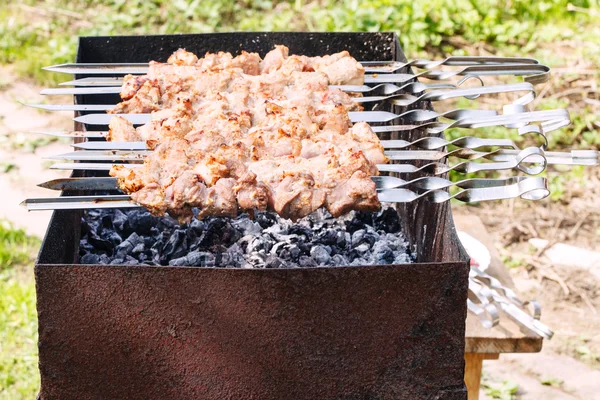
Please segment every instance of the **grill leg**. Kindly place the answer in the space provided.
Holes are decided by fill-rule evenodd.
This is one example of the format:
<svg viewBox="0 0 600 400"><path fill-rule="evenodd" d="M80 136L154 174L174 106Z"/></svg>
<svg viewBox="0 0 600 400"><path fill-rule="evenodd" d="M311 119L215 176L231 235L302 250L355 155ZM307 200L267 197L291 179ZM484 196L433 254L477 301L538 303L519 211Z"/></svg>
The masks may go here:
<svg viewBox="0 0 600 400"><path fill-rule="evenodd" d="M465 353L465 370L464 379L468 392L468 400L479 400L479 394L483 360L490 359L498 359L500 354L486 353Z"/></svg>

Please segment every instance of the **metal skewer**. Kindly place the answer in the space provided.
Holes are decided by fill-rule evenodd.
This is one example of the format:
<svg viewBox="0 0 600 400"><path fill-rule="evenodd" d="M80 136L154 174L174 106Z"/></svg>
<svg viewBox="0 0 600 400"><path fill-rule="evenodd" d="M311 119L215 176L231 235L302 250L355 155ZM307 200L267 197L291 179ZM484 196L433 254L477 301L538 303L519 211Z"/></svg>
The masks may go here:
<svg viewBox="0 0 600 400"><path fill-rule="evenodd" d="M515 177L503 182L496 181L491 186L487 186L483 183L470 183L468 188L462 190L452 195L444 190L428 190L423 193L417 193L405 188L386 189L377 193L381 202L387 202L408 203L423 198L436 203L440 203L455 199L464 202L475 202L497 200L520 197L524 199L537 200L546 197L549 193L546 178ZM130 196L115 195L102 195L98 196L66 196L55 198L27 199L20 204L31 210L72 209L107 208L140 207L128 197Z"/></svg>
<svg viewBox="0 0 600 400"><path fill-rule="evenodd" d="M466 56L451 56L441 60L428 60L418 59L406 62L392 61L360 61L366 72L381 73L392 73L401 69L409 67L413 67L421 69L433 69L444 65L451 66L490 65L516 64L535 65L540 64L537 60L529 58L511 57ZM144 74L148 73L149 63L71 63L51 66L43 68L44 70L61 73L74 74Z"/></svg>
<svg viewBox="0 0 600 400"><path fill-rule="evenodd" d="M525 81L532 83L542 83L548 80L548 76L550 69L546 66L528 61L527 63L516 62L500 58L495 58L496 62L486 61L481 62L467 61L476 59L471 57L460 62L456 57L449 63L447 59L440 62L416 60L410 63L399 63L384 65L375 68L371 65L366 66L365 71L375 73L375 75L365 75L364 83L400 83L409 81L418 77L422 77L435 80L444 80L455 76L474 75L482 76L487 75L499 76L504 75L525 76ZM121 64L63 64L43 68L50 71L73 74L110 74L114 75L135 74L144 74L148 72L148 64L125 65ZM408 66L426 69L424 71L414 74L404 74L386 73L397 71ZM462 67L457 70L445 71L433 69L443 65L452 65Z"/></svg>
<svg viewBox="0 0 600 400"><path fill-rule="evenodd" d="M517 92L525 92L527 93L512 103L524 105L530 103L535 97L535 88L529 83L525 82L515 84L488 86L464 89L457 89L453 86L440 88L435 86L418 83L412 83L400 88L399 91L404 90L406 87L411 93L398 93L379 96L355 97L351 99L357 103L363 103L389 101L396 105L407 107L424 100L435 101L440 101L462 97L470 99L475 99L482 95L493 94ZM64 105L48 104L24 104L33 107L53 111L107 111L116 107L112 104L91 105L85 104L68 104ZM432 89L439 89L416 96L413 94L423 92ZM57 91L72 90L78 89L56 89ZM41 94L48 94L45 89ZM453 89L451 90L441 90L443 89Z"/></svg>
<svg viewBox="0 0 600 400"><path fill-rule="evenodd" d="M538 147L528 147L522 150L502 149L484 152L471 149L459 148L451 151L429 150L402 150L388 151L384 153L390 160L403 161L419 160L428 161L438 161L450 157L472 160L483 159L508 163L518 163L513 166L515 167L522 162L535 163L541 163L545 166L546 162L553 164L580 165L598 165L599 152L592 150L573 150L569 152L548 152ZM145 159L148 155L152 154L153 150L88 150L76 151L44 157L48 159L58 159L80 161L140 161ZM536 174L540 172L527 172L531 174ZM499 169L508 169L512 168L503 167ZM522 172L531 171L527 169Z"/></svg>
<svg viewBox="0 0 600 400"><path fill-rule="evenodd" d="M497 115L497 112L492 110L473 110L459 109L441 113L427 110L410 110L403 113L397 114L385 111L370 111L348 112L351 122L390 122L397 119L402 119L411 122L424 122L433 120L439 118L445 118L453 120L457 120L469 118L478 119L488 118ZM136 125L146 124L152 120L152 114L89 114L73 118L74 121L90 125L108 125L114 116L121 116Z"/></svg>
<svg viewBox="0 0 600 400"><path fill-rule="evenodd" d="M466 118L460 119L451 123L443 123L435 121L426 122L420 125L400 125L372 126L371 128L375 133L409 131L415 129L422 129L425 133L432 134L438 134L452 128L462 128L475 129L496 126L504 126L511 127L520 126L519 133L524 134L529 133L533 130L545 138L544 134L560 128L569 124L570 120L569 113L563 109L555 109L557 110L523 112L514 114L502 115L494 115L487 118ZM108 131L31 131L28 133L42 134L61 137L69 137L98 138L107 137ZM535 123L535 125L526 125L531 123Z"/></svg>
<svg viewBox="0 0 600 400"><path fill-rule="evenodd" d="M520 149L515 142L509 139L501 139L481 138L470 136L465 136L449 141L439 137L424 137L411 142L404 140L380 140L381 145L386 149L402 149L412 147L417 147L426 150L433 150L442 149L447 146L455 146L459 148L469 149L486 148L493 147L508 148L518 150ZM149 150L145 141L129 142L97 141L87 141L73 144L72 147L83 150Z"/></svg>

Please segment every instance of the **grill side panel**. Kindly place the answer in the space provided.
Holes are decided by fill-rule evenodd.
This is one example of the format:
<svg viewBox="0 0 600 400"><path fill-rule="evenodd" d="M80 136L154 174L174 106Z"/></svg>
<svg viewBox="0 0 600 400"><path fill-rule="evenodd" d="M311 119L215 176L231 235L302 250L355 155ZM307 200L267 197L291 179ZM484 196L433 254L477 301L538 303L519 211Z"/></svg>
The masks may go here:
<svg viewBox="0 0 600 400"><path fill-rule="evenodd" d="M437 264L274 270L241 270L111 266L41 265L37 267L40 337L41 399L255 399L463 399L463 353L457 350L462 347L465 297L463 291L468 272L465 264Z"/></svg>

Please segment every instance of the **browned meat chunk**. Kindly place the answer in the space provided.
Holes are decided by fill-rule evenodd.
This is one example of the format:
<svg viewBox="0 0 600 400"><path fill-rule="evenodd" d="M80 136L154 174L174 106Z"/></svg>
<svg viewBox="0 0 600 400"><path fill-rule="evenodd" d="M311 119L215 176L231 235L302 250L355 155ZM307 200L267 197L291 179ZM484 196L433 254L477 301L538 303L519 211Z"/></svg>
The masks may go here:
<svg viewBox="0 0 600 400"><path fill-rule="evenodd" d="M131 195L132 199L158 215L167 213L182 220L188 220L193 216L192 208L198 208L200 217L208 215L235 216L239 210L270 209L287 218L298 219L322 207L326 207L336 217L352 210L376 210L380 207L375 186L370 177L379 173L375 164L388 162L378 139L366 122L352 125L347 111L360 109L347 94L329 87L330 77L321 70L329 68L333 77L336 67L353 60L347 53L315 58L288 55L285 46L278 46L262 60L252 53L245 53L235 58L227 53L207 54L203 59L195 60L192 54L179 49L170 59L169 64L151 63L149 77L132 98L116 107L121 112L153 112L153 120L136 131L130 123L117 116L111 126L110 140L144 140L153 151L145 160L141 168L114 167L110 174L117 177L120 188ZM338 79L354 79L348 75Z"/></svg>
<svg viewBox="0 0 600 400"><path fill-rule="evenodd" d="M141 140L141 136L137 132L133 125L126 119L120 116L116 116L111 119L109 126L109 129L107 137L107 140L112 141L126 142L127 141L137 141Z"/></svg>

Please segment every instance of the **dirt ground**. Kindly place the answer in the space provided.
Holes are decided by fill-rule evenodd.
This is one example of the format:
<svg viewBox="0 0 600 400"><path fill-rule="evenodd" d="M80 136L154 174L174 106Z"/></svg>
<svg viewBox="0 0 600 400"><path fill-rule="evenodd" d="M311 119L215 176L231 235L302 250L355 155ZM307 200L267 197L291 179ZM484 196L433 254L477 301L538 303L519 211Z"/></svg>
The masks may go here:
<svg viewBox="0 0 600 400"><path fill-rule="evenodd" d="M586 194L576 185L572 188L574 192L570 204L559 204L544 201L533 204L520 201L484 205L480 207L463 206L453 208L453 214L476 214L480 217L493 237L497 250L506 258L512 280L521 300L536 299L542 304L542 321L554 331L554 338L545 341L542 352L534 354L502 354L499 360L488 360L484 362L483 384L496 388L508 387L512 383L518 385L516 399L600 399L600 264L596 263L588 269L570 265L553 265L542 252L529 244L527 239L542 238L552 243L567 243L584 249L598 251L598 193L600 187L597 168L586 176ZM495 397L485 396L485 390L481 390L483 399L490 399Z"/></svg>
<svg viewBox="0 0 600 400"><path fill-rule="evenodd" d="M565 187L561 202L544 201L532 203L521 200L482 205L477 207L458 206L454 208L454 213L466 213L480 216L493 237L497 248L506 261L516 288L523 299L538 299L543 307L542 321L555 331L554 339L545 342L542 353L507 355L484 363L484 384L499 391L494 394L489 388L487 397L482 389L482 398L496 398L512 384L518 385L516 399L600 399L600 264L585 269L574 266L554 265L545 257L543 249L537 251L527 241L532 238L546 239L551 243L565 243L594 251L600 251L599 237L600 233L600 170L588 167L581 182L571 182ZM3 86L0 95L0 162L5 172L0 173L0 218L6 218L30 233L41 237L45 231L51 212L28 212L18 204L27 197L51 197L59 194L34 186L44 181L69 175L69 171L55 171L48 169L50 162L41 157L71 151L68 142L55 141L48 144L40 136L21 133L32 130L62 130L72 126L70 113L46 113L19 105L16 101L29 102L41 102L50 100L38 95L40 88L25 82L13 81L9 70L0 70ZM52 98L54 102L69 102L69 98Z"/></svg>

